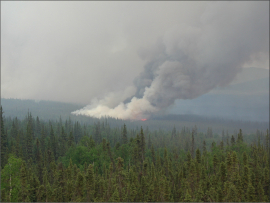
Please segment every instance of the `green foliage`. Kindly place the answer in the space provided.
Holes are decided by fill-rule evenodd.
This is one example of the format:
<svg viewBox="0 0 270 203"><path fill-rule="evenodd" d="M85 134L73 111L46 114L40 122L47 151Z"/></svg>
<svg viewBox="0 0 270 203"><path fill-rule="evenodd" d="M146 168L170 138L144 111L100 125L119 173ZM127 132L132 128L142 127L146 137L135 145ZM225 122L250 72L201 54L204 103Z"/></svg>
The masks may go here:
<svg viewBox="0 0 270 203"><path fill-rule="evenodd" d="M7 143L8 145L7 140L7 135L5 131L4 125L3 110L1 105L1 168L3 169L5 165L7 162L7 152L8 148Z"/></svg>
<svg viewBox="0 0 270 203"><path fill-rule="evenodd" d="M192 129L184 127L180 133L175 127L168 131L151 131L147 128L144 135L143 128L128 129L126 125L121 128L111 128L107 121L100 120L93 125L84 125L78 122L74 122L70 119L62 123L61 119L57 121L45 121L37 119L32 119L31 112L24 120L9 119L3 120L2 130L6 135L7 142L6 151L11 152L1 172L1 201L60 202L69 202L118 201L122 202L169 201L179 202L186 201L213 201L217 202L226 201L268 201L269 181L269 159L268 146L263 144L269 137L268 133L257 132L257 137L245 134L240 129L236 141L232 139L231 145L223 146L221 140L230 137L223 132L223 137L213 133L209 126L207 133L197 132L196 126ZM1 155L7 156L6 152Z"/></svg>
<svg viewBox="0 0 270 203"><path fill-rule="evenodd" d="M125 123L124 125L122 135L122 142L123 144L127 144L127 131Z"/></svg>
<svg viewBox="0 0 270 203"><path fill-rule="evenodd" d="M1 171L1 190L5 189L6 193L6 197L8 197L9 201L14 202L18 202L18 197L19 191L21 187L20 174L20 170L23 160L19 158L16 158L14 155L10 154L10 156L8 160L8 162L5 166Z"/></svg>

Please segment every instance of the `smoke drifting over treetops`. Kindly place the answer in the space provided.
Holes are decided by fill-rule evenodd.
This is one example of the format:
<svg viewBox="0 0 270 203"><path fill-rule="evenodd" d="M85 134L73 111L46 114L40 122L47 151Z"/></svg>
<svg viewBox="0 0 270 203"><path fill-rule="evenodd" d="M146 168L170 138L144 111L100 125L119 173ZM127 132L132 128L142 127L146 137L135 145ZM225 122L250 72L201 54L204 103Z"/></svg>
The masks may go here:
<svg viewBox="0 0 270 203"><path fill-rule="evenodd" d="M151 114L159 111L173 104L176 99L193 99L206 93L218 86L224 86L229 84L240 70L244 64L249 62L250 58L263 53L268 53L269 49L269 8L259 4L241 4L226 2L218 2L208 6L200 19L200 23L196 27L183 24L177 25L164 33L164 35L151 47L138 51L139 56L146 61L144 71L133 81L137 91L129 87L132 96L125 100L123 99L116 105L109 105L113 97L119 98L117 95L101 100L92 101L92 103L84 108L72 113L97 117L107 116L125 119L139 119L148 118Z"/></svg>

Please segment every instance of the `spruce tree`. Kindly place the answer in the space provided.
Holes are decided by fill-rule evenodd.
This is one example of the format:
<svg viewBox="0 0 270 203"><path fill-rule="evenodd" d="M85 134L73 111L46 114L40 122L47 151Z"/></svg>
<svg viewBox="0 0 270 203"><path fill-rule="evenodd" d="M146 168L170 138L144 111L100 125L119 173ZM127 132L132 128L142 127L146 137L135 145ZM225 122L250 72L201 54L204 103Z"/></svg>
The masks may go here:
<svg viewBox="0 0 270 203"><path fill-rule="evenodd" d="M176 136L176 129L174 124L174 127L172 131L171 138L172 139L174 139Z"/></svg>
<svg viewBox="0 0 270 203"><path fill-rule="evenodd" d="M36 122L35 131L38 138L40 136L41 132L41 126L40 121L38 116L37 115Z"/></svg>
<svg viewBox="0 0 270 203"><path fill-rule="evenodd" d="M44 185L40 185L37 193L37 202L46 202L46 191Z"/></svg>
<svg viewBox="0 0 270 203"><path fill-rule="evenodd" d="M90 148L94 148L96 144L95 143L94 139L92 138L92 134L90 137Z"/></svg>
<svg viewBox="0 0 270 203"><path fill-rule="evenodd" d="M110 202L119 202L120 200L119 195L118 188L116 187L113 194L110 199Z"/></svg>
<svg viewBox="0 0 270 203"><path fill-rule="evenodd" d="M203 142L203 155L205 156L207 152L205 139Z"/></svg>
<svg viewBox="0 0 270 203"><path fill-rule="evenodd" d="M201 154L199 148L197 148L196 153L196 159L197 163L201 163Z"/></svg>
<svg viewBox="0 0 270 203"><path fill-rule="evenodd" d="M111 162L113 165L113 171L115 171L115 164L112 153L110 146L110 143L107 143L107 151L110 158Z"/></svg>
<svg viewBox="0 0 270 203"><path fill-rule="evenodd" d="M155 151L152 143L151 148L151 155L152 161L154 164L155 165L156 164L156 160Z"/></svg>
<svg viewBox="0 0 270 203"><path fill-rule="evenodd" d="M151 137L149 133L148 136L148 141L147 148L150 149L152 145Z"/></svg>
<svg viewBox="0 0 270 203"><path fill-rule="evenodd" d="M74 132L70 131L68 139L68 144L67 142L68 146L68 147L72 147L75 146L75 142L74 138L73 133Z"/></svg>
<svg viewBox="0 0 270 203"><path fill-rule="evenodd" d="M29 195L30 202L37 202L37 196L38 190L40 186L40 183L37 177L33 174L30 178L30 182L29 180L30 184Z"/></svg>
<svg viewBox="0 0 270 203"><path fill-rule="evenodd" d="M59 140L60 142L59 141L60 146L59 151L59 156L64 156L64 155L66 151L67 141L68 141L67 136L64 130L64 128L62 125L61 131L61 135Z"/></svg>
<svg viewBox="0 0 270 203"><path fill-rule="evenodd" d="M143 132L143 128L141 126L141 131L140 135L141 143L140 141L141 147L141 155L142 155L141 159L141 163L144 161L145 157L145 144L146 146L145 141L145 137Z"/></svg>
<svg viewBox="0 0 270 203"><path fill-rule="evenodd" d="M41 182L42 184L42 178L43 162L42 157L40 149L40 143L38 137L36 140L36 151L35 158L37 166L37 175L40 183Z"/></svg>
<svg viewBox="0 0 270 203"><path fill-rule="evenodd" d="M125 123L124 125L122 135L122 142L123 144L127 144L128 140L127 139L127 131Z"/></svg>
<svg viewBox="0 0 270 203"><path fill-rule="evenodd" d="M228 194L226 198L226 201L229 202L238 202L238 200L236 188L231 182L230 184Z"/></svg>
<svg viewBox="0 0 270 203"><path fill-rule="evenodd" d="M147 196L147 202L154 202L155 200L155 198L156 194L154 190L154 186L152 183L149 187L148 193Z"/></svg>
<svg viewBox="0 0 270 203"><path fill-rule="evenodd" d="M217 202L223 202L223 192L220 186L218 186L217 193L218 193Z"/></svg>
<svg viewBox="0 0 270 203"><path fill-rule="evenodd" d="M76 192L76 198L77 196L76 202L82 202L83 200L84 184L84 178L81 172L79 172L77 176L76 184L75 188Z"/></svg>
<svg viewBox="0 0 270 203"><path fill-rule="evenodd" d="M269 170L268 168L264 168L264 181L263 185L265 193L265 194L269 194L269 202L270 200L270 183Z"/></svg>
<svg viewBox="0 0 270 203"><path fill-rule="evenodd" d="M247 199L245 199L249 202L251 202L255 201L255 190L251 183L248 184L247 193Z"/></svg>
<svg viewBox="0 0 270 203"><path fill-rule="evenodd" d="M186 194L185 195L184 202L191 202L192 200L191 196L188 189L186 189Z"/></svg>
<svg viewBox="0 0 270 203"><path fill-rule="evenodd" d="M169 168L168 157L167 152L167 148L165 148L164 151L164 162L165 174L167 178L168 176L168 174L169 170L168 172Z"/></svg>
<svg viewBox="0 0 270 203"><path fill-rule="evenodd" d="M189 168L192 158L190 151L188 151L187 154L187 162L188 168Z"/></svg>
<svg viewBox="0 0 270 203"><path fill-rule="evenodd" d="M26 139L26 150L27 160L28 160L33 157L33 142L34 134L32 126L32 124L31 113L27 124Z"/></svg>
<svg viewBox="0 0 270 203"><path fill-rule="evenodd" d="M45 150L45 146L46 148L45 143L46 138L45 135L44 126L42 126L41 130L40 141L40 145L41 153L44 154Z"/></svg>
<svg viewBox="0 0 270 203"><path fill-rule="evenodd" d="M7 162L7 135L4 129L3 111L2 106L1 107L1 168L3 169L5 165Z"/></svg>
<svg viewBox="0 0 270 203"><path fill-rule="evenodd" d="M58 157L57 148L57 144L56 139L53 128L52 129L52 125L49 127L51 128L50 131L50 136L51 148L54 155L55 161Z"/></svg>
<svg viewBox="0 0 270 203"><path fill-rule="evenodd" d="M27 176L25 162L23 162L21 167L20 174L21 185L21 189L19 193L18 201L21 202L26 202L27 198L29 199L28 185Z"/></svg>
<svg viewBox="0 0 270 203"><path fill-rule="evenodd" d="M227 173L230 174L231 170L232 162L231 158L231 154L229 153L227 153L226 161L227 169Z"/></svg>
<svg viewBox="0 0 270 203"><path fill-rule="evenodd" d="M243 163L245 167L247 164L248 158L246 152L244 150L242 157L243 155Z"/></svg>
<svg viewBox="0 0 270 203"><path fill-rule="evenodd" d="M101 139L100 123L98 120L97 124L95 124L94 138L95 142L99 144L99 142L100 144L102 140Z"/></svg>
<svg viewBox="0 0 270 203"><path fill-rule="evenodd" d="M52 191L52 189L49 183L47 183L46 188L46 202L53 202L54 201Z"/></svg>
<svg viewBox="0 0 270 203"><path fill-rule="evenodd" d="M102 148L104 152L106 151L107 147L107 142L105 138L103 138L102 143Z"/></svg>
<svg viewBox="0 0 270 203"><path fill-rule="evenodd" d="M191 155L193 159L194 157L195 145L194 134L194 130L192 130L192 136L191 149Z"/></svg>
<svg viewBox="0 0 270 203"><path fill-rule="evenodd" d="M242 131L240 128L239 133L237 139L237 143L239 143L243 142L243 138Z"/></svg>
<svg viewBox="0 0 270 203"><path fill-rule="evenodd" d="M89 202L94 200L95 183L95 179L94 174L93 165L90 164L88 167L87 172L85 179L86 187L86 192L87 200L85 201Z"/></svg>
<svg viewBox="0 0 270 203"><path fill-rule="evenodd" d="M231 145L233 146L235 143L235 139L233 135L231 137Z"/></svg>
<svg viewBox="0 0 270 203"><path fill-rule="evenodd" d="M257 196L256 201L261 202L263 202L265 199L264 191L261 181L259 181L259 183L257 187Z"/></svg>
<svg viewBox="0 0 270 203"><path fill-rule="evenodd" d="M216 173L216 171L218 164L218 160L216 154L214 154L213 159L214 172Z"/></svg>

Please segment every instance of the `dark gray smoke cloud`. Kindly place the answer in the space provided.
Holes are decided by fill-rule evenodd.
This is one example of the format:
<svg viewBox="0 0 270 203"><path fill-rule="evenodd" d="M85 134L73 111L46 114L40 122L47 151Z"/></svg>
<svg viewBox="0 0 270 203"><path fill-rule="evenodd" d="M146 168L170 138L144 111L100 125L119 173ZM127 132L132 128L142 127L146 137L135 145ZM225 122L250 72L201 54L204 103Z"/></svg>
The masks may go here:
<svg viewBox="0 0 270 203"><path fill-rule="evenodd" d="M269 52L269 7L257 2L251 2L244 4L241 2L216 2L209 5L200 18L200 23L196 26L191 26L183 24L176 25L165 33L163 37L158 40L156 44L149 48L140 50L139 55L146 63L144 70L134 81L137 90L134 96L114 108L107 108L102 104L97 102L95 106L89 106L75 112L77 114L82 114L100 117L106 115L128 119L140 119L146 117L150 114L161 110L173 104L176 99L193 99L208 92L216 87L228 85L245 64L249 62L254 56Z"/></svg>
<svg viewBox="0 0 270 203"><path fill-rule="evenodd" d="M136 97L141 98L146 94L148 99L152 105L162 108L166 107L174 103L175 99L192 99L208 92L218 86L223 86L229 84L247 61L254 55L269 51L269 12L268 8L255 2L240 8L240 4L228 2L218 2L208 7L201 17L201 24L197 27L192 27L185 25L180 25L167 32L163 38L158 40L156 44L150 49L141 50L139 53L142 59L148 60L143 72L135 79L134 83L137 88Z"/></svg>

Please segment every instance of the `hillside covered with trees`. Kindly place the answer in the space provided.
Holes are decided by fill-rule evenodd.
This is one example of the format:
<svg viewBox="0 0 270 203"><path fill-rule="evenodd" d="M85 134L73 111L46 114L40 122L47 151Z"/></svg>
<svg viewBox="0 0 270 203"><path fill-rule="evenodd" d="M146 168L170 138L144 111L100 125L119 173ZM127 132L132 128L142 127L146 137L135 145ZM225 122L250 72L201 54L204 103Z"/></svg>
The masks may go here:
<svg viewBox="0 0 270 203"><path fill-rule="evenodd" d="M245 133L239 128L237 134L230 134L226 128L219 134L213 132L212 127L208 127L206 132L199 131L196 125L188 128L184 125L180 128L174 126L169 130L152 130L147 127L137 127L131 128L124 124L120 127L112 127L107 119L96 120L94 124L89 124L70 119L44 120L28 112L23 119L5 117L1 106L1 202L136 202L227 202L269 202L270 187L269 172L269 165L270 161L269 134L268 129L258 130L255 134Z"/></svg>
<svg viewBox="0 0 270 203"><path fill-rule="evenodd" d="M80 105L60 102L48 101L23 100L19 99L7 99L1 98L1 104L4 110L5 117L9 122L16 117L20 120L25 119L29 111L34 118L39 117L39 119L48 122L56 121L60 119L64 121L67 120L71 120L74 122L78 122L82 125L94 125L100 121L109 123L111 128L121 128L125 122L128 129L138 129L142 126L145 130L147 128L152 131L159 130L170 131L174 128L181 130L183 126L190 128L197 126L198 131L207 133L209 127L212 128L213 133L221 134L225 128L231 136L232 133L236 137L240 128L243 129L244 134L254 134L258 130L266 130L269 126L269 122L245 121L234 119L225 119L221 117L211 117L188 114L174 115L176 114L167 114L152 115L147 121L136 121L117 119L109 117L99 119L97 118L79 115L77 116L70 113L84 107Z"/></svg>

